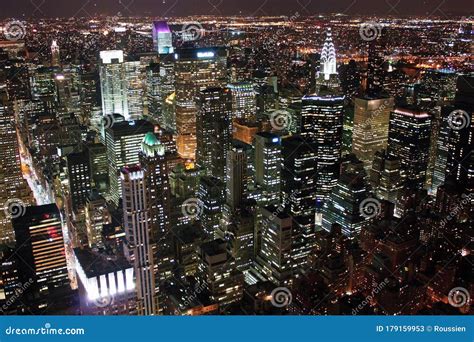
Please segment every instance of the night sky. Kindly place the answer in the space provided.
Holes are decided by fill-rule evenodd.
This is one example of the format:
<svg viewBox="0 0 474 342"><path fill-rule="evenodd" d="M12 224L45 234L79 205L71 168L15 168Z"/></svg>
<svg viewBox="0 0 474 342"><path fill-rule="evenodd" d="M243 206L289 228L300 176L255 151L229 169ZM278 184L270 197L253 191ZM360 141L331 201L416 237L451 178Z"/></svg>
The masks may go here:
<svg viewBox="0 0 474 342"><path fill-rule="evenodd" d="M249 15L269 15L280 14L290 16L298 11L301 15L312 15L320 13L337 12L351 14L408 15L417 15L421 14L443 16L450 14L468 16L474 14L474 0L468 0L330 0L120 0L18 0L12 1L2 0L0 17L72 17L89 16L97 14L110 15L116 15L120 12L123 16L138 16L142 15L161 16L177 16L207 14L215 14L230 15L234 14Z"/></svg>

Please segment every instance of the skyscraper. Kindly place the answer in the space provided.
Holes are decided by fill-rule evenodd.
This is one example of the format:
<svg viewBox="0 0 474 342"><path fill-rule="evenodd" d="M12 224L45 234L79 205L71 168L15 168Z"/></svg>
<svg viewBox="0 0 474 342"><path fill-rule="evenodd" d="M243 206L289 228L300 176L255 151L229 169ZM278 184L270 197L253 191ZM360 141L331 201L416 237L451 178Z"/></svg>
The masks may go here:
<svg viewBox="0 0 474 342"><path fill-rule="evenodd" d="M127 165L136 165L139 161L139 153L141 149L141 143L146 133L153 132L154 128L152 124L144 120L138 120L136 121L129 121L117 122L110 127L106 129L105 136L107 151L107 157L109 168L110 191L109 196L114 203L118 205L121 193L121 187L119 179L119 173L121 168Z"/></svg>
<svg viewBox="0 0 474 342"><path fill-rule="evenodd" d="M60 65L60 50L56 40L53 40L51 46L51 66L55 67L59 67Z"/></svg>
<svg viewBox="0 0 474 342"><path fill-rule="evenodd" d="M256 94L253 83L247 82L239 82L237 83L231 83L227 85L227 89L230 91L232 99L232 119L242 119L247 122L251 122L255 121L256 117L257 106L256 101Z"/></svg>
<svg viewBox="0 0 474 342"><path fill-rule="evenodd" d="M209 87L223 87L226 83L226 62L227 54L225 48L196 48L194 49L178 49L175 54L175 73L176 95L176 127L178 136L177 139L178 152L181 157L194 160L196 149L196 109L195 98L199 92Z"/></svg>
<svg viewBox="0 0 474 342"><path fill-rule="evenodd" d="M260 192L259 198L259 202L265 203L269 204L279 202L280 198L281 170L282 157L281 150L281 138L277 135L265 132L257 133L254 138L255 158L255 181L257 188Z"/></svg>
<svg viewBox="0 0 474 342"><path fill-rule="evenodd" d="M312 95L304 96L302 102L302 122L301 135L316 153L316 195L317 199L323 201L335 185L338 179L342 145L342 136L343 114L344 96L338 94L327 88L321 88L319 95Z"/></svg>
<svg viewBox="0 0 474 342"><path fill-rule="evenodd" d="M388 145L388 153L392 156L400 160L401 177L405 183L412 185L421 190L424 186L428 164L431 132L431 116L426 112L414 107L400 107L391 112Z"/></svg>
<svg viewBox="0 0 474 342"><path fill-rule="evenodd" d="M0 91L0 205L3 210L0 210L0 242L5 243L14 241L14 237L10 214L14 213L8 213L8 201L14 201L21 205L26 205L33 201L28 185L22 176L19 147L13 113L8 106L6 94Z"/></svg>
<svg viewBox="0 0 474 342"><path fill-rule="evenodd" d="M225 201L224 189L226 184L216 177L208 176L201 177L197 193L197 197L199 201L199 205L201 209L200 219L205 235L210 239L216 238L217 233L222 217L222 213Z"/></svg>
<svg viewBox="0 0 474 342"><path fill-rule="evenodd" d="M245 150L239 147L232 147L227 158L226 171L226 204L233 210L239 206L245 198L245 194L247 193L247 156Z"/></svg>
<svg viewBox="0 0 474 342"><path fill-rule="evenodd" d="M226 159L230 148L232 127L231 126L231 104L229 91L222 88L207 88L198 94L197 101L196 130L197 141L196 160L196 165L200 168L207 174L218 178L224 181Z"/></svg>
<svg viewBox="0 0 474 342"><path fill-rule="evenodd" d="M317 74L316 81L316 93L318 93L323 85L329 88L338 88L340 84L339 77L337 71L336 50L332 38L332 33L331 28L327 28L326 37L321 53L320 62L320 69Z"/></svg>
<svg viewBox="0 0 474 342"><path fill-rule="evenodd" d="M124 200L123 205L124 225L126 240L124 247L124 252L128 260L133 264L136 278L137 300L137 306L138 314L143 315L155 315L158 311L157 297L155 293L155 286L154 263L151 231L150 224L150 216L147 192L147 185L144 171L140 166L123 167L121 171L122 195Z"/></svg>
<svg viewBox="0 0 474 342"><path fill-rule="evenodd" d="M172 43L172 33L166 21L154 21L152 25L152 29L153 43L154 51L156 51L160 54L169 54L175 52Z"/></svg>
<svg viewBox="0 0 474 342"><path fill-rule="evenodd" d="M128 98L127 81L123 51L119 50L100 51L101 64L100 67L100 78L102 102L102 109L103 115L118 114L123 115L127 121L130 117L128 107Z"/></svg>
<svg viewBox="0 0 474 342"><path fill-rule="evenodd" d="M60 212L55 204L27 207L24 215L13 219L13 223L16 239L16 251L22 256L19 266L19 272L23 283L34 279L33 285L24 294L22 300L31 312L43 314L47 312L53 313L60 308L70 308L72 291L69 282L65 247Z"/></svg>
<svg viewBox="0 0 474 342"><path fill-rule="evenodd" d="M364 164L366 171L370 170L375 153L387 148L390 113L393 108L393 98L378 96L367 96L363 97L355 98L355 105L352 140L352 151Z"/></svg>
<svg viewBox="0 0 474 342"><path fill-rule="evenodd" d="M386 200L392 203L396 203L399 194L402 187L402 181L400 173L400 160L388 154L384 149L375 153L372 167L370 171L369 180L372 187L377 197L377 198Z"/></svg>
<svg viewBox="0 0 474 342"><path fill-rule="evenodd" d="M357 159L354 158L344 165L343 171L336 185L333 189L328 200L324 205L322 226L326 231L330 232L334 223L340 224L343 234L352 238L356 237L364 227L368 225L370 218L361 212L361 205L363 201L370 197L369 188L367 181L363 163Z"/></svg>
<svg viewBox="0 0 474 342"><path fill-rule="evenodd" d="M66 158L67 164L69 188L69 193L70 191L72 209L76 212L80 210L83 210L86 203L87 196L91 189L91 172L89 154L87 149L82 152L68 154Z"/></svg>
<svg viewBox="0 0 474 342"><path fill-rule="evenodd" d="M144 96L144 91L142 69L139 59L133 61L128 61L124 62L126 85L127 104L128 112L128 119L135 120L141 118L143 115L144 102L143 104Z"/></svg>

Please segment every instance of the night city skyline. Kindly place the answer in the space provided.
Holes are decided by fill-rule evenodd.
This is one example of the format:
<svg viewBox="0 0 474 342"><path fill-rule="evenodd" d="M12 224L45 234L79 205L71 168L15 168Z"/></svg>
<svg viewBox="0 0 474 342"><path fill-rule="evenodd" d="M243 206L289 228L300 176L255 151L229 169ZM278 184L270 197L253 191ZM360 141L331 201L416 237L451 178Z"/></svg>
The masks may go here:
<svg viewBox="0 0 474 342"><path fill-rule="evenodd" d="M129 315L136 316L265 315L278 316L301 315L468 316L473 314L474 158L474 106L473 3L469 1L344 0L332 2L259 0L255 1L127 0L87 1L21 0L3 4L0 19L0 304L1 315Z"/></svg>

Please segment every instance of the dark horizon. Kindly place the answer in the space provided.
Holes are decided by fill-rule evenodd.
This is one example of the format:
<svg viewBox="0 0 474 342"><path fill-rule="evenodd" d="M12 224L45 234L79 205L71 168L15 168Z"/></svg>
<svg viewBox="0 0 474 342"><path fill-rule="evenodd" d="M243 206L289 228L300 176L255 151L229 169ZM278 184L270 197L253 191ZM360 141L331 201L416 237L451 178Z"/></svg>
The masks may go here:
<svg viewBox="0 0 474 342"><path fill-rule="evenodd" d="M454 16L472 16L474 9L474 2L465 0L436 0L432 1L388 0L383 1L365 0L340 0L329 3L323 3L312 0L299 0L292 2L281 0L242 0L238 1L222 0L211 0L199 2L194 0L105 0L98 2L90 0L73 0L66 2L58 0L20 0L2 4L1 18L30 18L35 17L40 18L102 16L113 16L119 13L124 16L147 16L166 17L198 15L218 15L229 16L233 15L254 16L291 15L297 12L303 16L333 13L341 13L349 15L411 16L413 15L433 17Z"/></svg>

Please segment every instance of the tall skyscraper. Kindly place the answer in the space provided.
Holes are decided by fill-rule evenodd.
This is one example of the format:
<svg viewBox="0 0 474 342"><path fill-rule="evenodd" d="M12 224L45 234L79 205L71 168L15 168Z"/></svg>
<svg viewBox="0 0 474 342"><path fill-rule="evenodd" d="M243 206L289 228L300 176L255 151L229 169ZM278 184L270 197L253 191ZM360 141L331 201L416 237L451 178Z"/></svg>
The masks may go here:
<svg viewBox="0 0 474 342"><path fill-rule="evenodd" d="M124 200L123 205L124 225L126 240L124 247L124 252L127 258L134 266L136 280L137 298L137 310L139 315L155 315L158 311L158 306L157 297L155 293L155 286L154 263L151 231L150 224L150 216L147 192L147 184L144 171L140 166L123 167L121 171L122 195Z"/></svg>
<svg viewBox="0 0 474 342"><path fill-rule="evenodd" d="M370 170L374 157L375 153L387 148L390 113L393 109L393 98L385 97L374 97L367 96L359 98L355 98L355 104L352 140L352 151L364 164L366 171Z"/></svg>
<svg viewBox="0 0 474 342"><path fill-rule="evenodd" d="M13 229L10 216L15 213L9 213L8 204L9 200L25 206L33 201L28 185L22 176L19 147L13 113L8 105L6 94L0 91L0 205L3 210L0 210L0 243L14 242L14 238Z"/></svg>
<svg viewBox="0 0 474 342"><path fill-rule="evenodd" d="M340 84L339 77L337 71L336 50L332 38L332 33L331 28L327 28L326 37L321 53L320 62L320 69L317 74L316 81L316 93L318 93L323 85L329 88L338 88Z"/></svg>
<svg viewBox="0 0 474 342"><path fill-rule="evenodd" d="M231 83L227 85L227 89L230 91L232 99L232 119L242 119L247 122L252 122L256 120L257 103L256 102L256 94L253 83L248 82L240 82L236 83Z"/></svg>
<svg viewBox="0 0 474 342"><path fill-rule="evenodd" d="M262 209L261 247L256 259L256 269L267 279L277 286L287 286L291 283L291 279L293 275L294 262L293 257L294 237L292 217L284 212L279 211L276 206L270 206Z"/></svg>
<svg viewBox="0 0 474 342"><path fill-rule="evenodd" d="M178 152L181 157L194 160L196 149L196 109L195 98L199 92L209 87L223 87L226 83L226 68L227 54L225 48L195 48L193 49L177 49L175 55L175 73L176 95L176 127L178 136L177 141Z"/></svg>
<svg viewBox="0 0 474 342"><path fill-rule="evenodd" d="M100 51L101 64L100 67L100 78L102 102L102 109L103 115L118 114L122 115L127 121L130 117L128 107L128 96L126 71L124 61L123 51L119 50Z"/></svg>
<svg viewBox="0 0 474 342"><path fill-rule="evenodd" d="M402 188L402 181L400 173L400 160L388 154L384 149L375 153L372 168L370 171L369 180L374 192L377 196L377 198L386 200L395 204Z"/></svg>
<svg viewBox="0 0 474 342"><path fill-rule="evenodd" d="M121 168L127 165L136 165L139 161L139 153L141 149L141 143L147 132L153 132L154 128L152 124L144 120L136 120L138 121L121 122L117 122L106 130L105 134L107 150L107 157L109 168L110 191L109 196L114 203L118 205L121 193L121 187L119 179L119 173Z"/></svg>
<svg viewBox="0 0 474 342"><path fill-rule="evenodd" d="M59 67L60 65L60 50L56 40L53 40L51 46L51 66L55 67Z"/></svg>
<svg viewBox="0 0 474 342"><path fill-rule="evenodd" d="M331 193L328 200L324 205L322 226L326 231L331 232L332 226L336 223L341 226L343 234L354 239L360 232L360 231L370 223L369 217L361 212L361 205L363 201L370 197L369 188L367 181L363 163L355 158L344 164L342 173Z"/></svg>
<svg viewBox="0 0 474 342"><path fill-rule="evenodd" d="M265 132L257 133L254 138L255 158L255 183L259 192L259 203L275 203L280 201L281 167L282 160L281 143L281 138L277 135Z"/></svg>
<svg viewBox="0 0 474 342"><path fill-rule="evenodd" d="M69 282L65 247L60 212L55 204L27 207L24 215L13 219L13 223L16 239L16 251L21 257L19 264L19 273L23 283L34 280L33 284L24 294L22 300L31 312L39 314L48 312L52 313L59 308L67 308L72 303L65 299L71 298L71 287Z"/></svg>
<svg viewBox="0 0 474 342"><path fill-rule="evenodd" d="M201 224L206 235L210 240L216 238L217 232L222 218L222 214L225 201L225 196L224 194L225 186L224 182L215 177L208 176L201 177L197 193L197 197L199 201L199 205L201 209L200 218Z"/></svg>
<svg viewBox="0 0 474 342"><path fill-rule="evenodd" d="M172 33L166 21L154 21L152 25L152 31L154 51L156 51L160 54L169 54L175 52L172 43Z"/></svg>
<svg viewBox="0 0 474 342"><path fill-rule="evenodd" d="M426 112L414 107L400 107L392 111L390 118L389 136L388 145L388 153L392 156L400 160L401 176L404 182L420 189L424 187L428 165L431 131L431 116Z"/></svg>
<svg viewBox="0 0 474 342"><path fill-rule="evenodd" d="M226 204L233 210L239 206L245 198L245 194L247 193L247 156L245 150L239 147L232 147L228 154L226 168Z"/></svg>
<svg viewBox="0 0 474 342"><path fill-rule="evenodd" d="M206 174L224 180L226 160L230 148L232 131L231 118L231 104L229 91L222 88L207 88L198 94L197 100L196 132L197 139L196 164Z"/></svg>
<svg viewBox="0 0 474 342"><path fill-rule="evenodd" d="M129 61L124 62L126 85L127 104L128 112L128 119L135 120L143 117L144 102L144 88L143 84L144 82L142 72L142 68L141 64L139 60Z"/></svg>
<svg viewBox="0 0 474 342"><path fill-rule="evenodd" d="M82 152L68 154L66 158L67 164L69 188L69 192L71 197L71 201L72 209L76 212L83 210L86 203L87 197L91 189L91 172L89 154L87 149Z"/></svg>
<svg viewBox="0 0 474 342"><path fill-rule="evenodd" d="M304 139L314 150L316 154L316 170L317 174L316 183L316 196L318 200L324 201L324 200L337 182L342 149L342 134L343 116L344 96L340 95L328 89L321 88L319 95L314 95L304 96L302 102L302 122L301 135Z"/></svg>

